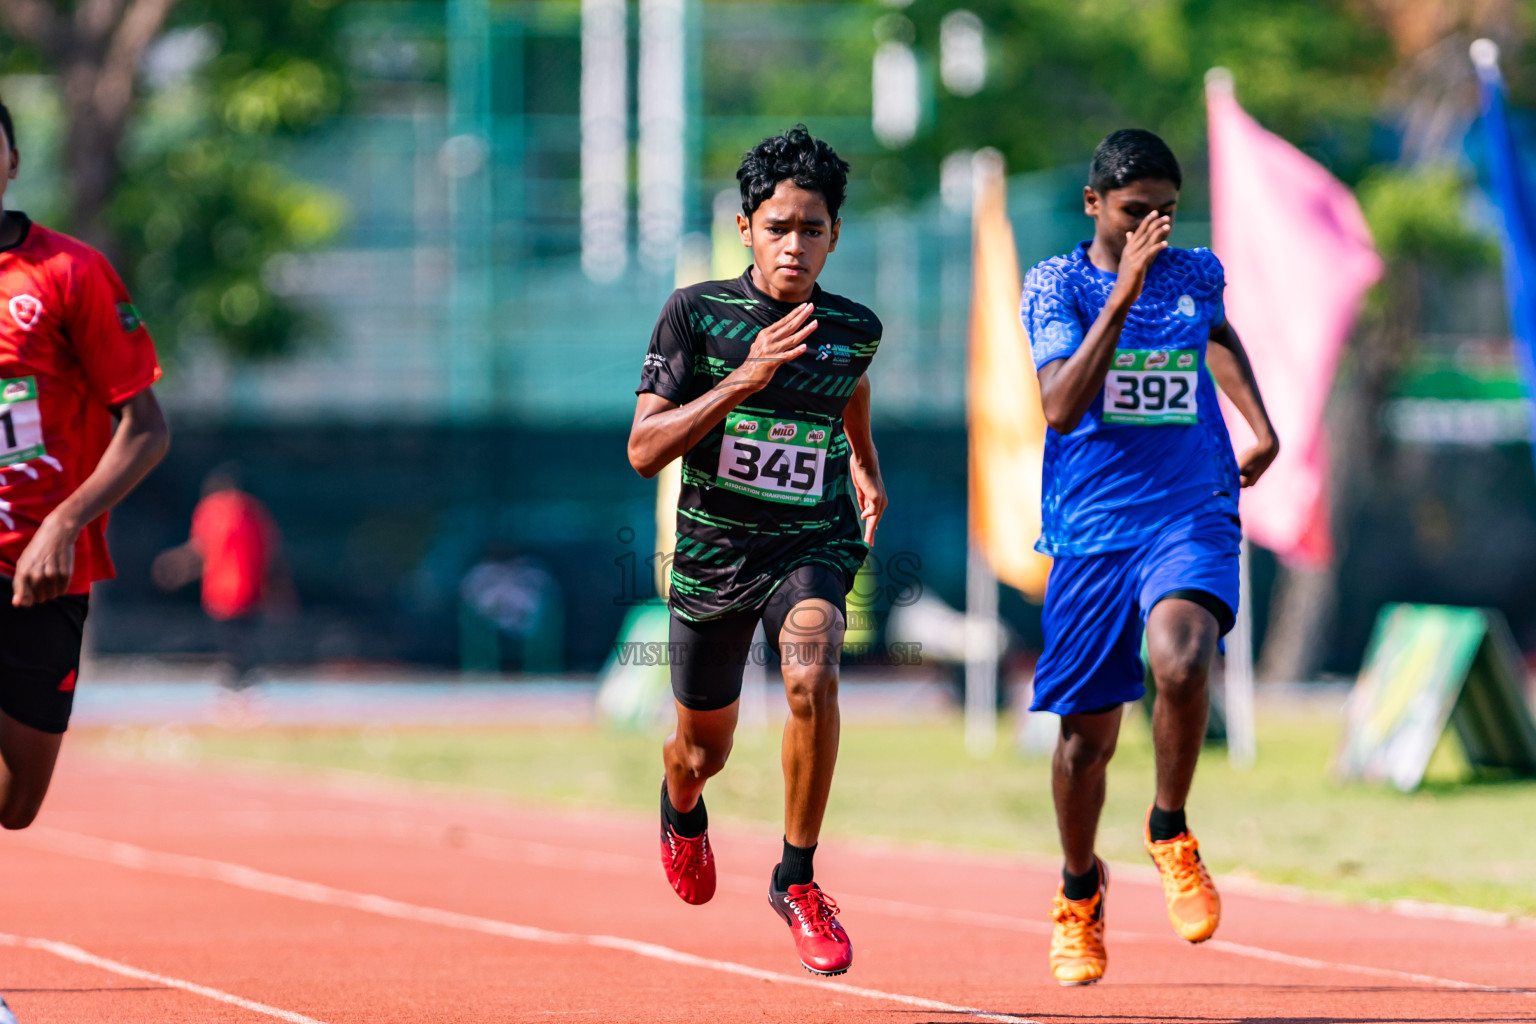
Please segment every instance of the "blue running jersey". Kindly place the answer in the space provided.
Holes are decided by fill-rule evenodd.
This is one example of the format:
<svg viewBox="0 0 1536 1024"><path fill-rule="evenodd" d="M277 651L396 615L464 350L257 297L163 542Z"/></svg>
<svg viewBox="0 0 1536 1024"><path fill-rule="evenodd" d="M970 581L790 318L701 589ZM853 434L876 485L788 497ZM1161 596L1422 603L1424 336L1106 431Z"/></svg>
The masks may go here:
<svg viewBox="0 0 1536 1024"><path fill-rule="evenodd" d="M1203 509L1236 515L1240 482L1235 456L1217 401L1217 390L1205 366L1209 329L1225 321L1222 264L1209 249L1168 249L1160 253L1146 275L1143 291L1127 315L1106 382L1077 427L1066 436L1047 428L1042 489L1042 533L1036 549L1052 557L1090 555L1142 546L1171 521ZM1096 268L1087 257L1088 241L1071 252L1033 266L1025 278L1021 311L1036 368L1074 354L1105 305L1118 276Z"/></svg>

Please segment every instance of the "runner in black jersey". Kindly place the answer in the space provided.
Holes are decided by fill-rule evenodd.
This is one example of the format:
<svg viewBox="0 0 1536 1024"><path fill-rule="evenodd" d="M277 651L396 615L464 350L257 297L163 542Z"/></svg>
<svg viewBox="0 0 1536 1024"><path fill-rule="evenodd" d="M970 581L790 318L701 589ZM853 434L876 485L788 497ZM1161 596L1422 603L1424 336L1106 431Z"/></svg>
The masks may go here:
<svg viewBox="0 0 1536 1024"><path fill-rule="evenodd" d="M769 902L792 929L802 964L815 974L844 974L853 957L834 902L813 882L812 859L828 797L838 743L837 662L845 631L845 597L868 551L886 500L869 428L870 389L865 372L879 345L882 325L868 308L822 290L815 281L837 241L848 166L826 145L799 127L764 141L746 155L739 171L744 213L737 217L743 243L752 249L753 265L737 280L710 282L676 291L662 312L646 355L629 447L630 462L646 478L682 455L676 550L671 576L671 674L679 725L664 747L661 854L669 880L684 901L705 903L715 892L715 869L701 794L706 780L723 767L732 745L745 663L758 622L781 659L790 712L783 743L786 795L784 855L770 879Z"/></svg>
<svg viewBox="0 0 1536 1024"><path fill-rule="evenodd" d="M678 500L679 542L673 565L671 607L680 619L697 622L758 610L777 584L800 565L823 565L850 581L867 554L857 513L848 496L849 441L841 428L842 416L880 342L880 323L868 309L815 287L811 300L816 328L804 354L779 369L761 390L748 395L684 455L683 481ZM729 374L743 363L759 333L795 313L796 305L775 298L753 283L755 265L735 280L708 282L674 292L656 328L643 375L643 391L684 405L725 383Z"/></svg>

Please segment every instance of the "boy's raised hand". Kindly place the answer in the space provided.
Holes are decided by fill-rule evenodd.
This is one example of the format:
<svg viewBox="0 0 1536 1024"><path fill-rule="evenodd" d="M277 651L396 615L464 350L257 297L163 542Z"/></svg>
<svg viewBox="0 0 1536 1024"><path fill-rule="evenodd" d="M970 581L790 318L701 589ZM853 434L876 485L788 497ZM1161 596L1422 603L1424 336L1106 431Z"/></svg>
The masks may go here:
<svg viewBox="0 0 1536 1024"><path fill-rule="evenodd" d="M759 332L753 341L747 357L740 367L731 375L738 385L756 392L767 386L779 366L801 356L806 350L805 340L817 329L819 322L810 318L815 304L808 302L798 306L777 322Z"/></svg>
<svg viewBox="0 0 1536 1024"><path fill-rule="evenodd" d="M1148 213L1136 230L1127 235L1127 243L1120 258L1115 289L1121 292L1125 300L1133 303L1142 290L1147 272L1159 253L1167 248L1172 222L1171 217L1153 211Z"/></svg>

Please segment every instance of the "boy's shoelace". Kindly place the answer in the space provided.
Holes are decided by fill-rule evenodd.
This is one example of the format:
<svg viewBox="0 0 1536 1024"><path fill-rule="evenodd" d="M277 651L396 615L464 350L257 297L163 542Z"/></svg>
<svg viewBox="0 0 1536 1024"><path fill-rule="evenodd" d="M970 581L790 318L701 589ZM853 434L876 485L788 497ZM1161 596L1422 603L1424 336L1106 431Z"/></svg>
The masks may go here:
<svg viewBox="0 0 1536 1024"><path fill-rule="evenodd" d="M792 894L788 900L798 916L811 931L826 935L830 934L839 908L833 899L818 888L812 888L797 896Z"/></svg>

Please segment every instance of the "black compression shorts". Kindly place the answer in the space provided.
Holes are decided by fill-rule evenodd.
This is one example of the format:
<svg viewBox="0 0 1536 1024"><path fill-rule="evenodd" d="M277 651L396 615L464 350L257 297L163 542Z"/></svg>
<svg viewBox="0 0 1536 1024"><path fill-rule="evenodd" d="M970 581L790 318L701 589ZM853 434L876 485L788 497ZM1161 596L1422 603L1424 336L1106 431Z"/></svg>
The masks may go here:
<svg viewBox="0 0 1536 1024"><path fill-rule="evenodd" d="M836 663L840 652L810 641L796 641L795 636L821 636L826 626L818 609L796 607L811 599L822 599L834 605L840 618L846 619L846 596L848 585L845 574L828 566L814 563L797 568L778 584L761 610L692 623L672 615L669 640L671 682L676 701L692 710L715 710L727 707L739 699L747 658L763 662L767 652L751 650L757 624L761 621L768 644L779 657L801 663Z"/></svg>
<svg viewBox="0 0 1536 1024"><path fill-rule="evenodd" d="M0 711L22 724L47 733L65 733L70 718L82 646L83 630L88 611L88 595L69 595L23 609L11 606L11 580L0 576Z"/></svg>

